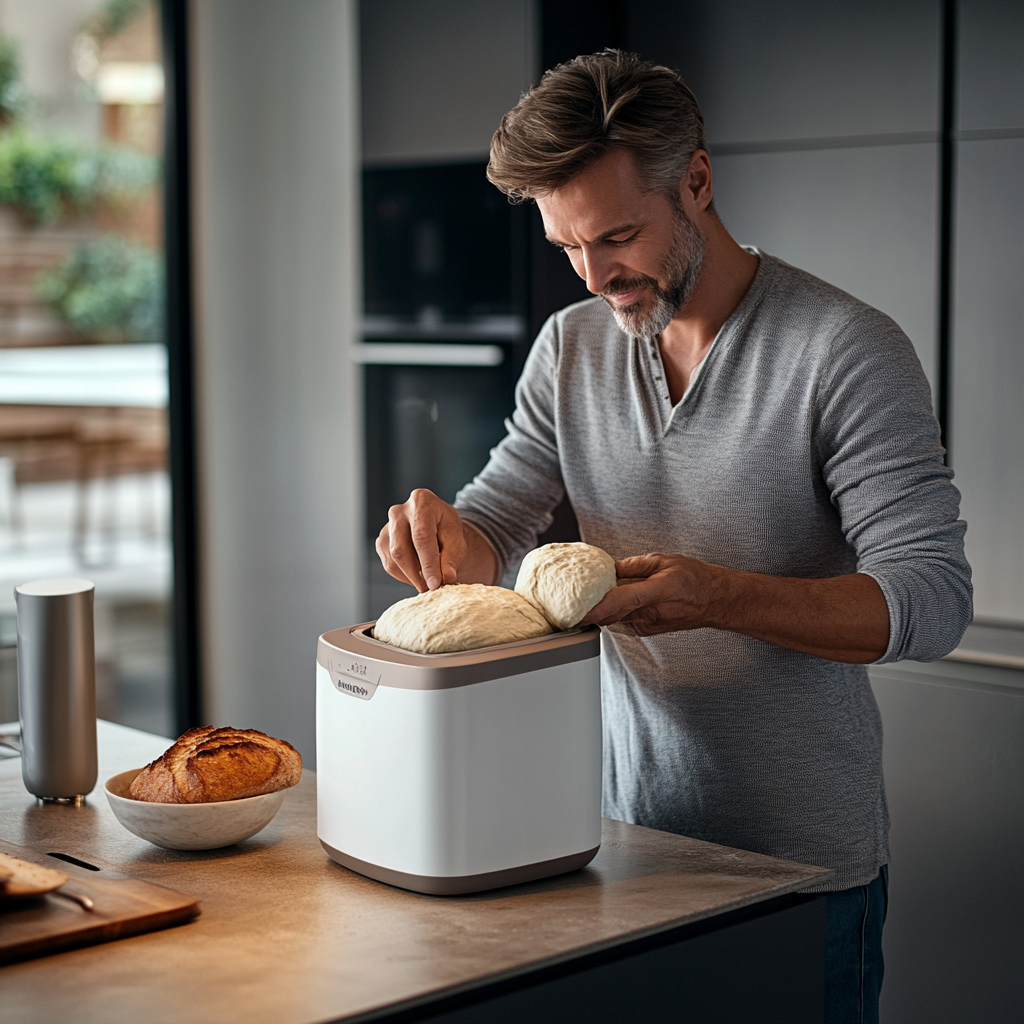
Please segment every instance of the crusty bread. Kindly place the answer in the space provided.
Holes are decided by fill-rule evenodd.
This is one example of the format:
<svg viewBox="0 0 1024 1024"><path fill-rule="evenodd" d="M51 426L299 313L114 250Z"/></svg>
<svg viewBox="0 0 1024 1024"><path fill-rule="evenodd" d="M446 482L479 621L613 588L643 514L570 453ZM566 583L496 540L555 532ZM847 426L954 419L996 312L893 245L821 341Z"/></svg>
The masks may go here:
<svg viewBox="0 0 1024 1024"><path fill-rule="evenodd" d="M301 756L290 744L257 731L205 726L187 731L162 755L142 770L129 786L129 795L136 800L170 803L198 803L231 800L265 794L293 786L299 782L301 775Z"/></svg>

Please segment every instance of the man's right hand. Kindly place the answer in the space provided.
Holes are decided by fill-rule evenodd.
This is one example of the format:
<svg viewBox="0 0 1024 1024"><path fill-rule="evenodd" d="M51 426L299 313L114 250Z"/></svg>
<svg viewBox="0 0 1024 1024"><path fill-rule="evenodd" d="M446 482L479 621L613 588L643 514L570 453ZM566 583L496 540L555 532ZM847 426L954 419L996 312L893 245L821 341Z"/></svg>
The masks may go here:
<svg viewBox="0 0 1024 1024"><path fill-rule="evenodd" d="M407 502L389 508L389 521L377 538L376 549L386 571L396 579L412 585L420 592L437 589L443 584L482 582L492 584L497 576L497 559L492 548L476 528L462 520L455 508L427 489L413 490Z"/></svg>

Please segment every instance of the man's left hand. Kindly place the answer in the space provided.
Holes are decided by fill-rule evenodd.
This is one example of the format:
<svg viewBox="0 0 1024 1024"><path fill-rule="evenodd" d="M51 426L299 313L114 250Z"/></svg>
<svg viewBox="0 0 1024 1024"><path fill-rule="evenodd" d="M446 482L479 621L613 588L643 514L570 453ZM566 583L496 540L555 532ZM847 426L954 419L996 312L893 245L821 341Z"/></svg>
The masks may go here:
<svg viewBox="0 0 1024 1024"><path fill-rule="evenodd" d="M617 623L625 625L636 635L645 636L665 632L698 628L706 624L711 586L720 568L680 554L653 553L616 560L616 572L620 582L582 621L581 625L597 624L603 626Z"/></svg>
<svg viewBox="0 0 1024 1024"><path fill-rule="evenodd" d="M708 627L732 631L818 657L849 663L870 663L882 657L888 647L889 619L887 603L879 584L869 575L858 573L822 579L795 578L745 572L703 562L680 554L654 553L616 561L619 584L583 619L581 624L619 625L638 636Z"/></svg>

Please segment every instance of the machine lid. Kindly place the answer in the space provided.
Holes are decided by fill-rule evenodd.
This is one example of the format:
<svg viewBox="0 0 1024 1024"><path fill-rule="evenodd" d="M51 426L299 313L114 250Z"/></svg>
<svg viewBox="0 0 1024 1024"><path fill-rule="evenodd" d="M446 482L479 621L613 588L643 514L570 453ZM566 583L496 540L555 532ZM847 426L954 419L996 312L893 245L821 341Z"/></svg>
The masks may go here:
<svg viewBox="0 0 1024 1024"><path fill-rule="evenodd" d="M600 629L596 626L577 628L536 638L464 652L425 655L403 650L377 640L372 635L374 621L326 632L318 640L317 662L333 675L337 674L363 683L407 689L430 690L453 688L557 666L598 657L600 652Z"/></svg>

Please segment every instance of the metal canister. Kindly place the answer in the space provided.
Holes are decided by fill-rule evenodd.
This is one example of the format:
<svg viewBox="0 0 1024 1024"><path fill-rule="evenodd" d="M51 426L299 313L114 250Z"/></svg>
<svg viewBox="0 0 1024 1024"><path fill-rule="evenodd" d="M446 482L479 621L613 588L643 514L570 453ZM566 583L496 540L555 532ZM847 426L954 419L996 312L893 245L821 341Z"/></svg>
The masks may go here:
<svg viewBox="0 0 1024 1024"><path fill-rule="evenodd" d="M29 792L45 801L79 804L94 787L98 775L94 632L94 583L81 579L45 579L22 584L15 588L18 630L18 669L23 781Z"/></svg>

